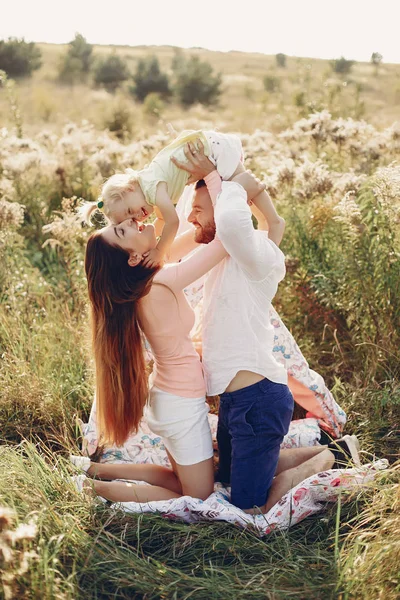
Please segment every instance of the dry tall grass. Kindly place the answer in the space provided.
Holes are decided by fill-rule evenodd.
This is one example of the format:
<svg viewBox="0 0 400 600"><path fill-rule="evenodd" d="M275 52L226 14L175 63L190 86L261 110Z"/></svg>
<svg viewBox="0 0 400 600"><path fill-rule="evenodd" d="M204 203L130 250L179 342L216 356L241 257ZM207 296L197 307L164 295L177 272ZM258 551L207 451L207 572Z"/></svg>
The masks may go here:
<svg viewBox="0 0 400 600"><path fill-rule="evenodd" d="M73 217L80 198L94 199L103 180L117 169L143 166L169 139L166 122L171 121L176 130L196 126L240 132L248 166L262 177L288 225L283 245L289 271L275 303L313 367L322 373L349 415L349 431L360 435L364 449L397 463L399 447L400 393L399 377L400 291L400 126L394 122L400 94L399 65L383 65L377 77L371 65L357 64L347 82L331 75L326 61L288 58L288 69L276 70L273 57L194 50L224 72L225 90L220 106L210 110L197 106L184 113L176 104L167 105L160 119L133 102L124 89L114 97L88 86L59 87L54 80L61 47L43 46L44 65L31 81L17 83L22 132L21 138L4 89L0 90L0 423L0 505L13 510L15 527L36 518L37 534L13 547L13 561L3 559L9 550L0 548L2 575L14 597L39 598L243 598L395 598L399 592L398 565L398 465L380 476L366 493L343 506L339 512L329 506L323 518L311 518L286 533L272 534L265 541L223 524L189 526L146 515L128 516L89 503L77 495L69 480L71 471L64 457L72 450L77 452L79 440L73 416L87 417L93 394L92 364L87 346L87 302L82 257L87 233ZM139 56L156 51L164 69L170 68L173 48L116 48L133 66ZM131 132L122 142L104 127L122 113L131 122ZM261 80L268 73L280 80L279 91L265 94ZM301 100L294 97L302 90L307 95ZM108 52L109 48L95 48L98 53Z"/></svg>

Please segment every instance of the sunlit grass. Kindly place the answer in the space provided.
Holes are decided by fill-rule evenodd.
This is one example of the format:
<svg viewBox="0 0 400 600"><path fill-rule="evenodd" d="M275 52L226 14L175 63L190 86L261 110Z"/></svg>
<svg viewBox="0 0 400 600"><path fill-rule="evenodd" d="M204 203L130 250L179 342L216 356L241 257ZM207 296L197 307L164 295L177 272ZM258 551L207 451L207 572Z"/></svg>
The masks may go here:
<svg viewBox="0 0 400 600"><path fill-rule="evenodd" d="M377 78L371 65L357 63L347 81L332 75L327 61L288 58L288 69L276 69L274 56L194 51L224 73L225 89L220 106L210 109L196 105L186 112L172 102L158 118L144 113L124 89L114 96L87 86L61 87L54 81L61 47L43 45L44 66L32 79L17 83L25 139L13 138L13 121L2 89L0 93L0 120L10 131L0 130L0 505L15 511L15 522L4 522L8 532L33 519L37 527L36 537L18 541L14 563L2 564L0 543L0 576L10 575L15 597L46 599L137 598L262 599L396 598L399 593L398 515L400 387L399 380L400 291L399 182L400 128L391 122L397 114L400 90L398 65L383 65ZM167 140L166 123L171 121L176 129L211 127L241 132L248 166L264 179L288 225L282 247L287 256L287 274L274 303L312 366L324 376L338 402L348 413L347 432L359 435L365 461L386 456L393 468L378 475L367 490L349 502L326 506L323 514L308 519L286 532L273 533L262 540L251 532L222 523L188 525L153 515L128 515L79 496L69 478L73 472L66 458L70 451L79 452L80 435L74 418L87 419L93 396L93 377L88 338L86 287L83 270L83 254L87 233L72 218L79 198L94 199L103 180L116 170L145 165ZM131 133L122 141L104 130L121 109L126 110ZM115 50L127 58L133 71L137 59L151 49L120 47ZM174 49L156 48L162 67L169 70ZM265 93L261 79L267 74L278 79L277 93ZM364 86L357 101L354 94L359 83ZM107 47L95 47L96 53L110 52ZM71 119L79 125L61 128Z"/></svg>

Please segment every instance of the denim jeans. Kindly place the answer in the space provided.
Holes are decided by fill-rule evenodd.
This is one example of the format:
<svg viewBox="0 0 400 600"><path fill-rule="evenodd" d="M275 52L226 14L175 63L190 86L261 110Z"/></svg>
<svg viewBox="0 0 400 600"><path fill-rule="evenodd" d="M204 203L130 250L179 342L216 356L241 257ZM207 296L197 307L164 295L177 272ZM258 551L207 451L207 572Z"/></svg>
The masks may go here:
<svg viewBox="0 0 400 600"><path fill-rule="evenodd" d="M234 392L224 393L220 396L220 403L217 436L219 451L219 481L231 484L231 502L239 508L246 509L265 504L275 473L279 457L281 442L288 431L293 411L294 403L292 395L287 385L272 382L266 378L257 383Z"/></svg>

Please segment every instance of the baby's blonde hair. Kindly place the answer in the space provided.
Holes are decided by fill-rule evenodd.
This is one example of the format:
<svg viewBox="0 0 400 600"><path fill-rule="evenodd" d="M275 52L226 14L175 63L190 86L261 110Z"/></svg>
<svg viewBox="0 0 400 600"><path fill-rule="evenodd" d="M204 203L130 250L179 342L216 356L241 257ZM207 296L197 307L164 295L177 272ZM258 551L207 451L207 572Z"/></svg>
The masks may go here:
<svg viewBox="0 0 400 600"><path fill-rule="evenodd" d="M107 221L110 221L109 216L112 210L112 206L116 200L121 200L126 192L133 190L133 184L138 181L138 172L128 168L125 173L117 173L113 175L105 181L102 187L101 194L96 202L85 202L79 209L79 217L85 222L90 225L92 216L95 211L98 210L104 214Z"/></svg>

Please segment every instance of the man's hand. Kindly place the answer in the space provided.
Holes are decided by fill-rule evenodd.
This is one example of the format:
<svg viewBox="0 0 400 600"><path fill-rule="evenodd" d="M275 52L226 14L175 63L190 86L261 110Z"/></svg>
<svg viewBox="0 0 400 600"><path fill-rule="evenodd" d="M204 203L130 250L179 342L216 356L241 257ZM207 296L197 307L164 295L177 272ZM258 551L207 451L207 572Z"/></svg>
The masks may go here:
<svg viewBox="0 0 400 600"><path fill-rule="evenodd" d="M148 252L143 255L143 260L142 265L148 268L162 267L165 262L164 257L162 253L159 249L155 248Z"/></svg>
<svg viewBox="0 0 400 600"><path fill-rule="evenodd" d="M175 157L171 157L171 161L179 168L191 174L187 184L188 185L202 179L217 168L212 163L204 153L204 146L200 139L198 139L195 144L190 142L185 145L184 153L188 162L184 163L178 161Z"/></svg>
<svg viewBox="0 0 400 600"><path fill-rule="evenodd" d="M232 181L240 184L244 188L247 193L248 199L248 204L252 205L252 200L256 197L262 192L266 189L266 185L259 180L256 176L249 171L246 171L235 176Z"/></svg>

